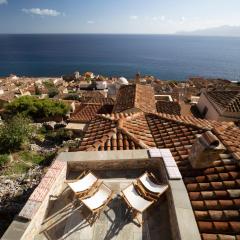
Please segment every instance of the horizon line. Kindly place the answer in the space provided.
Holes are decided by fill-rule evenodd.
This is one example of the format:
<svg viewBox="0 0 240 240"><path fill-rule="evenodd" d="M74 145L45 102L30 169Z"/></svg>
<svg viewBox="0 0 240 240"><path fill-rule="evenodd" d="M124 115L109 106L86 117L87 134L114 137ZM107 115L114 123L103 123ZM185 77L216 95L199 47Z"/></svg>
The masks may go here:
<svg viewBox="0 0 240 240"><path fill-rule="evenodd" d="M39 33L33 32L35 33L0 33L0 35L148 35L163 36L167 36L186 37L224 37L229 38L227 37L235 38L239 38L240 36L232 35L200 35L190 34L168 33L59 33Z"/></svg>

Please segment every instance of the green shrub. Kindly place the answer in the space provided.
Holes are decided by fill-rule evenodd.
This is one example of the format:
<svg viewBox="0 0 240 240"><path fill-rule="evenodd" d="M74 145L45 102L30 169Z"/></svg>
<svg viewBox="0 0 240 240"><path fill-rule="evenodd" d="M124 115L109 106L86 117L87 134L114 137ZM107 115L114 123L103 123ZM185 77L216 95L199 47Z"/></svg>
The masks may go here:
<svg viewBox="0 0 240 240"><path fill-rule="evenodd" d="M42 163L45 159L45 156L43 155L41 155L35 152L21 152L19 155L21 159L25 162L28 162L34 164L38 164Z"/></svg>
<svg viewBox="0 0 240 240"><path fill-rule="evenodd" d="M65 96L64 99L67 100L79 100L80 98L78 94L69 94Z"/></svg>
<svg viewBox="0 0 240 240"><path fill-rule="evenodd" d="M20 148L23 143L27 142L32 135L33 131L32 126L31 128L30 123L31 121L27 118L25 117L20 115L16 115L7 121L2 125L0 127L0 151L3 152L7 152L15 150Z"/></svg>
<svg viewBox="0 0 240 240"><path fill-rule="evenodd" d="M1 154L0 157L0 166L2 166L6 164L9 160L9 155L7 154Z"/></svg>
<svg viewBox="0 0 240 240"><path fill-rule="evenodd" d="M37 85L33 86L35 87L35 94L37 95L41 95L41 91Z"/></svg>
<svg viewBox="0 0 240 240"><path fill-rule="evenodd" d="M4 175L20 174L26 173L30 168L30 166L23 162L18 162L16 163L4 171Z"/></svg>
<svg viewBox="0 0 240 240"><path fill-rule="evenodd" d="M47 89L51 88L55 86L53 82L49 80L44 82L43 83L43 84Z"/></svg>
<svg viewBox="0 0 240 240"><path fill-rule="evenodd" d="M48 90L48 94L49 98L53 98L55 96L59 94L59 92L57 88L55 87L50 88Z"/></svg>
<svg viewBox="0 0 240 240"><path fill-rule="evenodd" d="M72 137L72 132L68 130L64 129L57 129L59 130L51 131L50 131L46 134L46 138L51 141L53 141L59 144L60 143L64 142L62 141L70 140Z"/></svg>
<svg viewBox="0 0 240 240"><path fill-rule="evenodd" d="M57 100L47 99L39 99L35 97L31 96L24 96L17 99L16 99L7 105L6 108L7 112L11 115L16 115L14 114L20 113L31 118L36 119L48 117L59 116L64 116L69 110L69 106L62 102Z"/></svg>

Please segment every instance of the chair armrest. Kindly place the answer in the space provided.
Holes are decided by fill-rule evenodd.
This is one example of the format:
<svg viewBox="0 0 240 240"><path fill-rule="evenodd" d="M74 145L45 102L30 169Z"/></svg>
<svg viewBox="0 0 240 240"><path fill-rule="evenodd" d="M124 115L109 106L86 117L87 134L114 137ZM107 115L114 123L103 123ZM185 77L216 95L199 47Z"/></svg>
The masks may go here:
<svg viewBox="0 0 240 240"><path fill-rule="evenodd" d="M75 178L74 180L65 180L64 183L71 183L76 182Z"/></svg>
<svg viewBox="0 0 240 240"><path fill-rule="evenodd" d="M69 183L76 182L76 181L81 179L82 177L87 175L89 171L83 171L77 178L69 180L65 180L64 183Z"/></svg>
<svg viewBox="0 0 240 240"><path fill-rule="evenodd" d="M83 176L88 174L88 171L84 171L75 179L77 180L81 179Z"/></svg>
<svg viewBox="0 0 240 240"><path fill-rule="evenodd" d="M151 172L152 173L148 173L148 174L151 180L152 179L154 183L155 181L155 183L160 185L160 182L159 181L153 173Z"/></svg>

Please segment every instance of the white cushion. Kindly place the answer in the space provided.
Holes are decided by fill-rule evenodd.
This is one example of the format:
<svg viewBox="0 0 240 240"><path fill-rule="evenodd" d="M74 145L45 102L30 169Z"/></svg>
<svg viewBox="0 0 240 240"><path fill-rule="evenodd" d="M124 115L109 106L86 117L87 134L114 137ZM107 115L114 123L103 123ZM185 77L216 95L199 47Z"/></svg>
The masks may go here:
<svg viewBox="0 0 240 240"><path fill-rule="evenodd" d="M130 204L133 208L140 212L142 212L152 204L154 202L146 200L139 195L136 190L133 184L130 185L130 186L123 190L123 193L126 198Z"/></svg>
<svg viewBox="0 0 240 240"><path fill-rule="evenodd" d="M145 175L142 175L139 179L144 186L149 190L154 193L162 193L166 191L168 187L167 185L159 185L152 182L149 177L147 173L143 174Z"/></svg>
<svg viewBox="0 0 240 240"><path fill-rule="evenodd" d="M68 184L73 191L77 193L77 192L81 192L85 191L93 186L93 185L97 180L97 178L91 173L89 173L81 179L76 181L77 182L69 183Z"/></svg>
<svg viewBox="0 0 240 240"><path fill-rule="evenodd" d="M105 184L101 184L97 192L92 196L88 198L81 200L88 208L93 210L98 208L102 206L109 197L112 192Z"/></svg>

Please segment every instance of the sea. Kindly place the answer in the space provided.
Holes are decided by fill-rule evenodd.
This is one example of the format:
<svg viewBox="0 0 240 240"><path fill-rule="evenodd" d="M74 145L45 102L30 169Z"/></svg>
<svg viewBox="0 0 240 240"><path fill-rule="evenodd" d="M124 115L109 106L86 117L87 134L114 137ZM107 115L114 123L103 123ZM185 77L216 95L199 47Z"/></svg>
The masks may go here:
<svg viewBox="0 0 240 240"><path fill-rule="evenodd" d="M168 80L185 80L189 77L194 76L221 78L232 80L240 80L240 38L234 37L210 37L188 36L166 35L153 35L87 34L19 34L15 35L11 34L0 34L0 76L7 76L10 74L15 74L23 76L59 76L77 71L81 73L89 71L106 76L123 76L127 78L133 78L138 71L143 75L153 75L161 79Z"/></svg>

